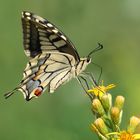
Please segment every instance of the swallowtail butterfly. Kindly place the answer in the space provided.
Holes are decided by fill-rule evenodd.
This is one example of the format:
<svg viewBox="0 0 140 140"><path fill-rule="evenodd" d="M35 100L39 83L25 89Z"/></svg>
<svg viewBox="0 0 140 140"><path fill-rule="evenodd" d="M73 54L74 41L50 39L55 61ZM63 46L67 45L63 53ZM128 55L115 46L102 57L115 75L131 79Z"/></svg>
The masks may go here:
<svg viewBox="0 0 140 140"><path fill-rule="evenodd" d="M78 80L78 76L84 71L87 66L91 61L90 55L93 51L86 57L84 58L80 58L78 53L76 49L72 43L65 34L61 32L57 27L47 20L39 16L29 12L22 12L22 20L23 34L24 50L27 57L29 57L29 62L28 62L23 74L23 78L19 85L13 90L12 91L5 94L5 98L7 98L13 94L14 92L18 90L22 92L24 96L24 98L28 101L34 97L38 97L40 95L47 89L49 93L53 93L58 87L67 82L72 78L76 77ZM102 48L102 45L98 45L98 50Z"/></svg>

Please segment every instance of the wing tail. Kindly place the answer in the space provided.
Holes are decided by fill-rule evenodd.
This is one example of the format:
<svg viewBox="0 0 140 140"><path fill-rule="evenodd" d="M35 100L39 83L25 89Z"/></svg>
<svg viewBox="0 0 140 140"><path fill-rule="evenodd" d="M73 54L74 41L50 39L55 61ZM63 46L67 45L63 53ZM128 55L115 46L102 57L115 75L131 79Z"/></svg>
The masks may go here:
<svg viewBox="0 0 140 140"><path fill-rule="evenodd" d="M4 94L5 99L9 98L11 96L19 89L17 88L16 88L11 91Z"/></svg>

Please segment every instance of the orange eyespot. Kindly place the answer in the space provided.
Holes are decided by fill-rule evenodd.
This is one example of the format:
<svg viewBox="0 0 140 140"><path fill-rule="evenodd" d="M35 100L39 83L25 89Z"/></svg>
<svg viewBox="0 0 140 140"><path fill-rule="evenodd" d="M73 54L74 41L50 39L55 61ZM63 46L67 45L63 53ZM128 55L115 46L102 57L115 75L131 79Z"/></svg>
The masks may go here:
<svg viewBox="0 0 140 140"><path fill-rule="evenodd" d="M40 96L42 92L42 89L41 88L37 88L34 93L36 96Z"/></svg>

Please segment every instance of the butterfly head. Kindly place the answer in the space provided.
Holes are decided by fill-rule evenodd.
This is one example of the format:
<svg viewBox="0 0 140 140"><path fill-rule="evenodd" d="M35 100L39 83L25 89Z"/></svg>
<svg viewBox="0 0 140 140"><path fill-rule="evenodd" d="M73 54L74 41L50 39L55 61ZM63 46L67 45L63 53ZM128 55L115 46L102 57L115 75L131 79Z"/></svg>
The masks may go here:
<svg viewBox="0 0 140 140"><path fill-rule="evenodd" d="M89 56L88 55L85 59L85 60L88 64L91 63L91 57Z"/></svg>

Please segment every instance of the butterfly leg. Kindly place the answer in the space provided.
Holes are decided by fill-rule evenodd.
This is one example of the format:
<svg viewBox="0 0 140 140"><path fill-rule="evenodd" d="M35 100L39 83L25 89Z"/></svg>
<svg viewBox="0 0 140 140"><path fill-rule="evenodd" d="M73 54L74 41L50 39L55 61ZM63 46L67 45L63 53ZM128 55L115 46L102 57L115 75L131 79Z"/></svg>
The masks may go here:
<svg viewBox="0 0 140 140"><path fill-rule="evenodd" d="M98 86L99 83L97 82L96 81L93 75L93 73L89 72L84 72L84 76L90 77L89 78L94 85L97 86Z"/></svg>
<svg viewBox="0 0 140 140"><path fill-rule="evenodd" d="M102 67L99 65L95 63L91 62L91 64L92 64L99 68L100 70L99 76L97 82L98 80L98 85L100 82L100 81L102 73Z"/></svg>
<svg viewBox="0 0 140 140"><path fill-rule="evenodd" d="M87 90L84 86L82 82L78 76L77 79L79 83L82 87L87 95L90 97L91 101L92 101L93 98L92 95L90 95L87 91ZM89 87L86 79L85 78L80 76L84 81L88 89L89 89Z"/></svg>
<svg viewBox="0 0 140 140"><path fill-rule="evenodd" d="M87 78L85 78L82 76L79 77L85 82L85 83L88 90L90 89L90 88L86 79Z"/></svg>

